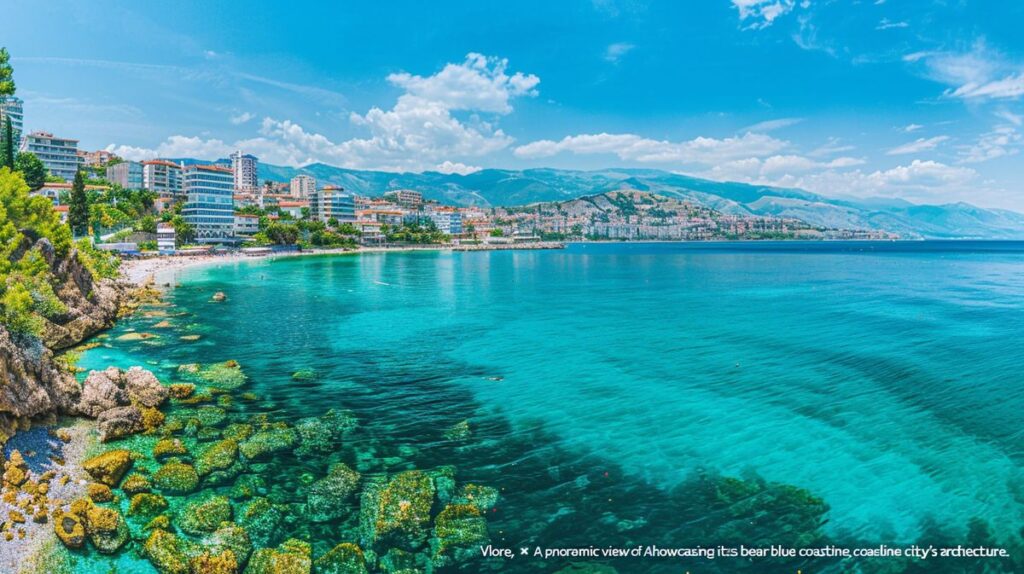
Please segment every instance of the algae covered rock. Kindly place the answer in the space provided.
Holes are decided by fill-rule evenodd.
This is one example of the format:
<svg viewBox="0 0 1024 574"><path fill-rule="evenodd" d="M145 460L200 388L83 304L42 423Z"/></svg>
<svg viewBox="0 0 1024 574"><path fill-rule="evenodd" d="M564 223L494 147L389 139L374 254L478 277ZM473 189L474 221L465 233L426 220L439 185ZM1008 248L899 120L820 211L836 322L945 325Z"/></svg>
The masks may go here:
<svg viewBox="0 0 1024 574"><path fill-rule="evenodd" d="M198 487L199 477L194 467L176 460L171 459L156 471L153 477L153 484L162 491L172 494L186 494L192 492Z"/></svg>
<svg viewBox="0 0 1024 574"><path fill-rule="evenodd" d="M199 476L205 476L214 471L218 471L228 469L237 460L238 452L238 445L237 441L230 439L226 439L213 444L207 448L196 460L195 468Z"/></svg>
<svg viewBox="0 0 1024 574"><path fill-rule="evenodd" d="M123 476L131 467L133 463L132 452L124 449L116 449L99 455L86 460L82 466L85 471L97 481L114 488Z"/></svg>
<svg viewBox="0 0 1024 574"><path fill-rule="evenodd" d="M497 489L490 487L473 484L466 484L452 502L460 504L472 504L484 514L496 505L499 495Z"/></svg>
<svg viewBox="0 0 1024 574"><path fill-rule="evenodd" d="M140 493L148 492L151 490L152 486L148 478L140 474L134 473L127 476L123 481L120 488L127 494L132 495Z"/></svg>
<svg viewBox="0 0 1024 574"><path fill-rule="evenodd" d="M213 574L237 574L239 571L239 561L232 551L226 550L219 553L208 552L203 552L190 560L190 569L192 573Z"/></svg>
<svg viewBox="0 0 1024 574"><path fill-rule="evenodd" d="M197 547L192 543L164 530L157 529L152 531L144 546L143 552L146 557L161 574L189 574L191 557L197 554Z"/></svg>
<svg viewBox="0 0 1024 574"><path fill-rule="evenodd" d="M87 496L94 502L110 502L113 498L113 494L109 486L101 483L89 483L86 488Z"/></svg>
<svg viewBox="0 0 1024 574"><path fill-rule="evenodd" d="M245 529L239 526L232 524L224 525L208 536L203 541L203 546L216 553L221 553L229 549L235 556L240 564L244 564L249 558L253 550L253 546L249 536Z"/></svg>
<svg viewBox="0 0 1024 574"><path fill-rule="evenodd" d="M185 399L192 395L195 390L195 384L189 383L177 383L169 385L168 390L170 396L175 399Z"/></svg>
<svg viewBox="0 0 1024 574"><path fill-rule="evenodd" d="M129 540L130 536L128 528L121 513L115 509L93 506L85 512L85 530L90 541L99 552L105 554L113 554L118 550Z"/></svg>
<svg viewBox="0 0 1024 574"><path fill-rule="evenodd" d="M157 461L162 461L170 457L177 457L188 456L189 452L181 440L176 438L167 438L159 440L154 446L153 451L153 456Z"/></svg>
<svg viewBox="0 0 1024 574"><path fill-rule="evenodd" d="M240 444L239 450L245 458L252 460L261 458L275 454L289 451L294 448L297 438L295 430L289 427L272 427L255 433Z"/></svg>
<svg viewBox="0 0 1024 574"><path fill-rule="evenodd" d="M463 420L446 430L444 434L446 439L456 441L463 441L469 439L472 434L469 422L468 420Z"/></svg>
<svg viewBox="0 0 1024 574"><path fill-rule="evenodd" d="M284 514L280 507L271 503L269 499L262 497L256 497L241 512L237 522L246 529L254 546L268 546L276 540L280 540L279 535L279 527L284 518Z"/></svg>
<svg viewBox="0 0 1024 574"><path fill-rule="evenodd" d="M11 453L7 461L4 462L3 482L8 486L19 487L27 481L29 469L27 464L19 451L15 449Z"/></svg>
<svg viewBox="0 0 1024 574"><path fill-rule="evenodd" d="M131 516L139 516L150 517L155 516L165 511L169 506L167 500L161 495L149 493L140 493L133 496L130 501L128 513Z"/></svg>
<svg viewBox="0 0 1024 574"><path fill-rule="evenodd" d="M349 499L356 490L361 475L343 463L337 463L330 466L326 477L313 483L308 490L307 495L306 518L313 522L326 522L343 516L351 510Z"/></svg>
<svg viewBox="0 0 1024 574"><path fill-rule="evenodd" d="M185 532L196 536L213 532L219 528L222 522L229 522L232 518L232 508L227 498L223 496L211 496L204 499L188 502L182 511L179 523L180 528Z"/></svg>
<svg viewBox="0 0 1024 574"><path fill-rule="evenodd" d="M245 474L237 478L230 492L230 498L237 500L251 498L266 493L267 485L264 479L259 474Z"/></svg>
<svg viewBox="0 0 1024 574"><path fill-rule="evenodd" d="M204 367L197 364L192 364L179 366L178 373L180 377L218 389L231 390L238 388L245 384L246 377L237 361L230 360L210 365Z"/></svg>
<svg viewBox="0 0 1024 574"><path fill-rule="evenodd" d="M312 570L311 549L310 544L293 539L289 539L281 544L277 549L263 548L254 552L245 571L245 574L309 574Z"/></svg>
<svg viewBox="0 0 1024 574"><path fill-rule="evenodd" d="M366 563L363 551L358 545L350 543L340 543L315 561L315 565L317 574L363 574L367 572Z"/></svg>
<svg viewBox="0 0 1024 574"><path fill-rule="evenodd" d="M135 434L145 430L142 413L136 406L124 406L110 409L102 412L97 419L101 442L107 442Z"/></svg>
<svg viewBox="0 0 1024 574"><path fill-rule="evenodd" d="M400 472L386 484L372 483L365 488L362 499L360 521L363 532L373 542L386 541L396 546L413 551L424 544L427 534L426 529L430 520L430 512L435 496L434 484L429 475L419 470Z"/></svg>
<svg viewBox="0 0 1024 574"><path fill-rule="evenodd" d="M486 521L478 508L472 505L450 504L441 511L436 518L431 543L432 558L434 565L439 567L466 561L479 555L479 547L489 543Z"/></svg>
<svg viewBox="0 0 1024 574"><path fill-rule="evenodd" d="M53 521L55 533L64 545L71 549L81 548L85 542L86 536L84 524L80 518L74 514L59 512Z"/></svg>

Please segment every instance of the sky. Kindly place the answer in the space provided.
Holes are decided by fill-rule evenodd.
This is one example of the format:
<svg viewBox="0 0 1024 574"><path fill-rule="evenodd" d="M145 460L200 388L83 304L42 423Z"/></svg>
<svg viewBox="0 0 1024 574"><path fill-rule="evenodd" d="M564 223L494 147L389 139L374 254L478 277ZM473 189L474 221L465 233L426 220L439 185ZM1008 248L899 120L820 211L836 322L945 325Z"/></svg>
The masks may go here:
<svg viewBox="0 0 1024 574"><path fill-rule="evenodd" d="M131 159L166 157L220 158L239 148L267 163L296 166L319 162L348 168L468 173L480 169L647 167L721 180L801 188L834 197L899 198L918 203L959 202L1024 211L1024 164L1018 154L1024 142L1024 3L1014 0L664 0L582 0L491 2L194 1L5 0L3 45L11 52L19 95L25 102L25 128L79 139L81 149L108 149Z"/></svg>

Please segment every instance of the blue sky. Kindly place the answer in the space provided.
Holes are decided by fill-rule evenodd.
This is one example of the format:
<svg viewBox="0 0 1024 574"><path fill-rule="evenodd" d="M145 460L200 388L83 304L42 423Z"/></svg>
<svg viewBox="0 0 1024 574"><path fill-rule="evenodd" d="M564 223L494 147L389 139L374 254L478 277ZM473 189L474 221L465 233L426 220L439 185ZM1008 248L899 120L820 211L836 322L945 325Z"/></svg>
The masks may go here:
<svg viewBox="0 0 1024 574"><path fill-rule="evenodd" d="M248 2L7 0L4 44L11 50L20 97L26 101L26 126L80 139L85 149L109 148L129 157L221 157L239 147L270 163L297 165L318 161L346 167L404 171L544 167L574 168L651 167L717 179L800 187L833 196L894 197L929 203L959 201L1024 211L1024 165L1019 155L1024 129L1024 4L1017 1L799 0L703 0L699 1L583 0L496 2Z"/></svg>

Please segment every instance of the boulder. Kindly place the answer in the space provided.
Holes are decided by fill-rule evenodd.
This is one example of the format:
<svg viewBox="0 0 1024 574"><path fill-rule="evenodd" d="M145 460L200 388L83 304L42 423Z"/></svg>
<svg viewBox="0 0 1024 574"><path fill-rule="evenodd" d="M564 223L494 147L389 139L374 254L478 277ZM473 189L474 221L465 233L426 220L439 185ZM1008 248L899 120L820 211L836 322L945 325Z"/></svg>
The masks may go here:
<svg viewBox="0 0 1024 574"><path fill-rule="evenodd" d="M195 390L195 385L191 383L177 383L175 384L171 384L168 388L170 396L176 399L185 399L192 395Z"/></svg>
<svg viewBox="0 0 1024 574"><path fill-rule="evenodd" d="M431 508L435 497L435 486L429 475L419 470L400 472L385 485L373 483L363 490L360 521L364 535L371 541L385 541L397 547L409 550L417 550L426 540Z"/></svg>
<svg viewBox="0 0 1024 574"><path fill-rule="evenodd" d="M83 547L86 537L85 529L81 519L76 515L69 513L58 512L55 516L53 523L56 534L63 544L69 548L75 549Z"/></svg>
<svg viewBox="0 0 1024 574"><path fill-rule="evenodd" d="M207 551L203 552L191 559L190 564L190 569L192 573L213 574L238 574L239 570L239 562L234 553L230 550L225 550L219 553L215 553Z"/></svg>
<svg viewBox="0 0 1024 574"><path fill-rule="evenodd" d="M212 496L204 499L188 502L182 511L179 523L179 527L185 532L196 536L213 532L219 528L223 522L229 522L232 518L232 508L226 496Z"/></svg>
<svg viewBox="0 0 1024 574"><path fill-rule="evenodd" d="M241 443L239 449L243 456L250 460L262 458L275 454L288 451L293 449L297 439L296 432L291 428L272 427L268 429L257 432Z"/></svg>
<svg viewBox="0 0 1024 574"><path fill-rule="evenodd" d="M280 532L279 527L284 518L283 513L279 507L271 503L267 498L257 497L252 500L243 510L238 518L238 523L246 529L254 546L267 547L279 539Z"/></svg>
<svg viewBox="0 0 1024 574"><path fill-rule="evenodd" d="M152 486L148 478L140 474L134 473L126 477L121 484L121 489L127 494L131 495L148 492L151 490Z"/></svg>
<svg viewBox="0 0 1024 574"><path fill-rule="evenodd" d="M216 531L204 538L203 542L203 546L216 553L221 553L229 549L236 557L240 565L247 562L253 550L253 546L248 534L244 528L233 524L220 526Z"/></svg>
<svg viewBox="0 0 1024 574"><path fill-rule="evenodd" d="M486 521L477 507L466 504L449 504L437 515L430 544L432 561L437 568L466 561L479 555L479 548L489 543Z"/></svg>
<svg viewBox="0 0 1024 574"><path fill-rule="evenodd" d="M466 484L452 502L459 504L469 504L474 506L483 513L490 511L496 505L499 495L497 489L490 487L473 484Z"/></svg>
<svg viewBox="0 0 1024 574"><path fill-rule="evenodd" d="M120 371L115 368L111 368L104 371L91 371L84 381L80 398L76 408L83 415L91 417L97 417L104 411L128 404L129 400L126 392L117 384L120 380Z"/></svg>
<svg viewBox="0 0 1024 574"><path fill-rule="evenodd" d="M90 483L87 487L86 491L89 498L94 502L110 502L113 498L113 494L109 486L101 483Z"/></svg>
<svg viewBox="0 0 1024 574"><path fill-rule="evenodd" d="M154 446L153 451L153 457L157 460L161 462L168 458L173 457L189 456L189 452L181 440L176 438L167 438L159 440Z"/></svg>
<svg viewBox="0 0 1024 574"><path fill-rule="evenodd" d="M262 548L254 552L244 574L308 574L312 571L311 550L310 544L293 539L289 539L281 544L277 549Z"/></svg>
<svg viewBox="0 0 1024 574"><path fill-rule="evenodd" d="M194 491L198 485L199 477L193 466L171 459L160 468L156 472L153 476L153 482L156 487L165 493L176 494L186 494Z"/></svg>
<svg viewBox="0 0 1024 574"><path fill-rule="evenodd" d="M141 411L136 406L125 406L108 409L102 412L97 418L101 442L107 442L119 439L145 430Z"/></svg>
<svg viewBox="0 0 1024 574"><path fill-rule="evenodd" d="M156 407L160 405L167 399L168 391L159 381L153 373L138 366L134 366L125 371L123 375L125 389L130 400L147 407Z"/></svg>
<svg viewBox="0 0 1024 574"><path fill-rule="evenodd" d="M189 574L191 557L197 553L197 547L192 543L164 530L154 529L151 533L144 546L144 554L158 571L162 574Z"/></svg>
<svg viewBox="0 0 1024 574"><path fill-rule="evenodd" d="M131 497L128 513L131 516L137 516L150 517L158 515L166 510L169 505L166 499L161 495L149 493L139 493Z"/></svg>
<svg viewBox="0 0 1024 574"><path fill-rule="evenodd" d="M352 507L350 499L358 486L360 474L343 463L337 463L330 466L327 477L313 483L307 492L306 518L313 522L325 522L339 518L351 511Z"/></svg>
<svg viewBox="0 0 1024 574"><path fill-rule="evenodd" d="M120 512L115 509L93 506L85 512L85 530L90 541L99 552L105 554L112 554L118 551L130 538L129 530Z"/></svg>
<svg viewBox="0 0 1024 574"><path fill-rule="evenodd" d="M225 439L213 444L205 450L197 457L195 466L197 472L201 477L209 474L214 471L221 471L229 468L237 460L238 452L238 445L237 441L230 439Z"/></svg>
<svg viewBox="0 0 1024 574"><path fill-rule="evenodd" d="M132 452L124 449L116 449L99 455L86 460L82 466L85 471L97 481L114 488L123 476L133 465Z"/></svg>
<svg viewBox="0 0 1024 574"><path fill-rule="evenodd" d="M367 569L363 552L358 545L350 543L341 543L316 560L315 564L317 574L367 574Z"/></svg>

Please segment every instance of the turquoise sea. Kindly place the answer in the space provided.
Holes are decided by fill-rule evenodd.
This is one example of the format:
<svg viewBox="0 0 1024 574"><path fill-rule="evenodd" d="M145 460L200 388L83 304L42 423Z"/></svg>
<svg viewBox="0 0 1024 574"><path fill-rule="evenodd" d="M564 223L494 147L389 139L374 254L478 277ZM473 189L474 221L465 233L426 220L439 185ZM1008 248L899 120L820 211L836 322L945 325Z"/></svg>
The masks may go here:
<svg viewBox="0 0 1024 574"><path fill-rule="evenodd" d="M166 300L174 305L173 330L148 341L117 341L123 332L150 330L157 319L136 316L117 325L104 346L87 352L79 365L89 369L143 364L171 383L180 364L238 360L257 399L238 416L264 414L288 422L348 409L360 423L336 458L381 472L455 465L458 480L497 487L501 497L486 517L491 543L506 547L594 546L836 543L855 546L925 542L1019 544L1024 514L1024 242L776 243L572 244L558 251L420 252L305 257L225 263L180 271ZM695 572L854 571L849 563L803 560L773 566L736 561L696 562ZM323 462L296 455L276 459L267 472L283 500L301 496L300 473L323 474ZM454 570L556 572L570 559L470 560ZM350 523L304 528L298 515L287 526L321 552L354 535ZM678 572L687 561L609 560L620 572ZM450 428L467 420L470 434L453 440ZM126 556L121 567L147 571L148 564ZM182 333L202 336L193 343L177 341ZM743 497L724 493L728 488L751 489ZM217 290L228 296L224 302L210 301ZM816 511L805 496L824 502Z"/></svg>

